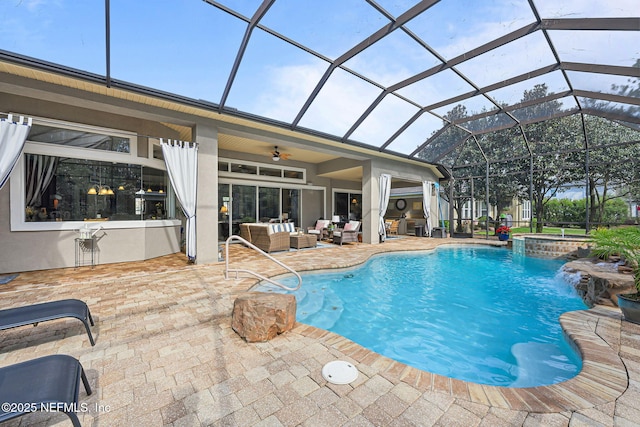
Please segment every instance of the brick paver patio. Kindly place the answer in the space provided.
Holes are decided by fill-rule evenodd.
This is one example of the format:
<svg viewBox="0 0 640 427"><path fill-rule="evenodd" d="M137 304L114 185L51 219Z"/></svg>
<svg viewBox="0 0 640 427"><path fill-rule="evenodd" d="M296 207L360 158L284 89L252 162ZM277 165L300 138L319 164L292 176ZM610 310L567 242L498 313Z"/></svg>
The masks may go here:
<svg viewBox="0 0 640 427"><path fill-rule="evenodd" d="M584 368L576 378L548 387L509 389L467 383L417 370L371 352L342 337L302 324L268 343L246 344L229 326L234 299L256 282L252 279L224 280L224 264L187 265L182 253L143 262L22 273L7 285L0 285L0 309L70 297L86 300L94 317L96 346L92 348L81 323L76 320L59 320L0 332L0 367L52 353L67 353L81 360L95 393L88 397L82 389L80 399L88 410L79 414L83 426L434 426L637 426L640 421L640 326L621 320L619 310L606 307L564 314L562 324L584 354ZM429 249L453 241L448 239L405 238L390 240L380 245L357 244L277 253L275 257L297 269L351 266L380 251ZM323 364L336 359L352 361L361 373L355 382L346 386L327 383L320 374ZM282 272L279 267L234 244L232 252L233 265L250 265L267 276ZM71 425L66 415L35 412L5 425Z"/></svg>

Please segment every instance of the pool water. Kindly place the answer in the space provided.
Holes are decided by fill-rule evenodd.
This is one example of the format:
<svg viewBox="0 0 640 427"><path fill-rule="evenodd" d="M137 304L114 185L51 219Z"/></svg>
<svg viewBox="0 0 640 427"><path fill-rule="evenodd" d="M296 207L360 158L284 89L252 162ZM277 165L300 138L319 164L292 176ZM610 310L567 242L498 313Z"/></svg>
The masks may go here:
<svg viewBox="0 0 640 427"><path fill-rule="evenodd" d="M573 377L580 371L582 364L580 357L564 337L558 318L565 311L587 309L566 276L559 270L564 262L524 257L503 249L473 246L440 248L436 251L386 254L376 256L357 268L323 271L304 274L302 287L296 292L298 321L334 332L382 355L426 371L475 383L512 387L528 387L553 384ZM287 293L282 288L260 284L256 290ZM293 276L280 278L282 283L294 287L298 281Z"/></svg>

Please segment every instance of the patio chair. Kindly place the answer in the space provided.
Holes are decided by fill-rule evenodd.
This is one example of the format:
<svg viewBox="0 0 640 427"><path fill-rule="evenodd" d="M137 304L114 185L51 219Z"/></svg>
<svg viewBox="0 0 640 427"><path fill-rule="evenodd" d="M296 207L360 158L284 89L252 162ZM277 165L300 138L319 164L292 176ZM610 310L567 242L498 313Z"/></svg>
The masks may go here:
<svg viewBox="0 0 640 427"><path fill-rule="evenodd" d="M0 401L3 405L0 409L0 423L16 418L35 411L59 411L65 413L70 419L74 427L80 427L81 425L75 412L80 408L79 402L80 381L82 381L87 395L91 395L92 391L82 366L78 360L70 356L61 354L47 356L7 366L0 368Z"/></svg>
<svg viewBox="0 0 640 427"><path fill-rule="evenodd" d="M393 234L397 236L398 234L399 221L398 220L394 220L390 222L389 227L387 230L387 235L391 235Z"/></svg>
<svg viewBox="0 0 640 427"><path fill-rule="evenodd" d="M92 346L96 345L95 344L89 325L94 325L93 319L86 303L80 300L74 299L65 299L43 303L0 310L0 330L8 329L32 324L36 326L41 322L70 317L76 318L82 321L84 325Z"/></svg>
<svg viewBox="0 0 640 427"><path fill-rule="evenodd" d="M315 235L318 241L325 239L329 237L328 227L330 223L330 220L319 219L316 222L315 226L307 228L307 234L311 234Z"/></svg>
<svg viewBox="0 0 640 427"><path fill-rule="evenodd" d="M360 221L349 221L349 223L345 224L344 228L340 229L340 228L333 231L333 243L338 243L341 245L344 243L355 242L357 244L360 225Z"/></svg>

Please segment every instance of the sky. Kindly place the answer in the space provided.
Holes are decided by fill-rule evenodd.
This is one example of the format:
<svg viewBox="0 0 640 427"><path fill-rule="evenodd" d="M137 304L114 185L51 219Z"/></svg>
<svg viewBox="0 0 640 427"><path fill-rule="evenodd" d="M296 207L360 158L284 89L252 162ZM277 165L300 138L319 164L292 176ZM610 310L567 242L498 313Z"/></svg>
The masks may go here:
<svg viewBox="0 0 640 427"><path fill-rule="evenodd" d="M219 104L247 26L245 22L200 0L111 0L111 77L116 79ZM276 0L260 24L312 49L314 56L258 28L254 30L225 105L287 123L292 122L328 68L328 60L335 60L390 21L363 0ZM0 48L101 75L106 74L104 0L0 0ZM536 20L526 0L440 0L424 14L407 23L407 27L447 60ZM349 137L377 147L386 141L422 107L472 90L468 83L448 70L397 91L411 102L387 95L378 107ZM366 109L382 93L382 88L337 68L298 124L338 136L344 136ZM344 66L385 88L441 63L404 32L396 31L345 62ZM556 61L540 31L458 65L459 71L483 87ZM640 32L601 32L549 31L562 61L607 63L630 67L640 55ZM533 0L543 18L562 18L640 16L639 0ZM425 113L388 147L407 155L443 124L441 119ZM610 82L590 73L574 73L583 90L607 90ZM249 19L261 3L257 0L224 0L220 2ZM533 82L495 92L496 100L513 104ZM418 2L381 0L377 2L396 17ZM495 108L485 97L477 97L466 102L470 113ZM567 90L566 81L559 75L546 77L551 91ZM443 115L454 106L443 106L435 112Z"/></svg>

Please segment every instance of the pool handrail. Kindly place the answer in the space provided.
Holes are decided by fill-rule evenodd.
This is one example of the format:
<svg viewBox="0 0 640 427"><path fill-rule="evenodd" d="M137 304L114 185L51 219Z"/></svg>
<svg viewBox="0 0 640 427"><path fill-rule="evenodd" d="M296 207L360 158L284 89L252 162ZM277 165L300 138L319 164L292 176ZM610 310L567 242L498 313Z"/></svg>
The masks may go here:
<svg viewBox="0 0 640 427"><path fill-rule="evenodd" d="M301 288L302 283L302 279L299 273L290 267L268 254L245 239L237 235L230 235L225 242L225 279L228 280L230 271L236 273L236 279L238 279L238 273L245 273L250 274L258 278L288 291L295 291ZM243 269L229 269L229 243L232 241L238 241L244 244L265 256L267 258L294 274L298 280L298 285L294 288L288 287L280 283L251 270Z"/></svg>

